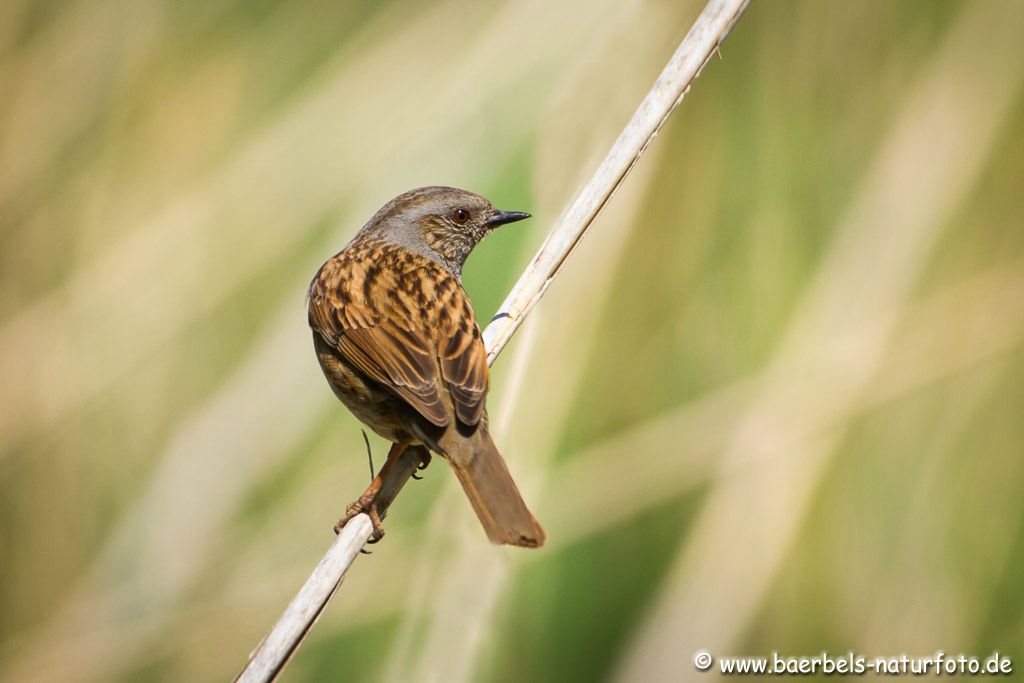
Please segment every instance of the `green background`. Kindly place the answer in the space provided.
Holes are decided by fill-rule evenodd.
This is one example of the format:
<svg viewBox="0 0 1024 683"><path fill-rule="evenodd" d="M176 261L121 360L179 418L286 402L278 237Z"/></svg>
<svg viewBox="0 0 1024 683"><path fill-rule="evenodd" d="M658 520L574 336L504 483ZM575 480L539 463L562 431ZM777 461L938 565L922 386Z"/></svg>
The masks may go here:
<svg viewBox="0 0 1024 683"><path fill-rule="evenodd" d="M496 440L550 537L540 552L491 547L440 459L403 492L387 521L387 538L359 561L281 680L451 681L690 680L697 649L717 655L892 654L1024 654L1024 4L1009 2L765 2L753 3L493 369L489 406ZM199 2L5 0L0 21L0 679L15 681L217 681L233 677L330 543L335 520L369 477L358 424L333 398L314 359L302 301L309 278L388 198L415 186L444 183L478 191L502 208L535 215L488 238L471 257L463 279L482 323L488 321L554 222L597 165L701 9L695 2ZM387 445L372 439L379 465Z"/></svg>

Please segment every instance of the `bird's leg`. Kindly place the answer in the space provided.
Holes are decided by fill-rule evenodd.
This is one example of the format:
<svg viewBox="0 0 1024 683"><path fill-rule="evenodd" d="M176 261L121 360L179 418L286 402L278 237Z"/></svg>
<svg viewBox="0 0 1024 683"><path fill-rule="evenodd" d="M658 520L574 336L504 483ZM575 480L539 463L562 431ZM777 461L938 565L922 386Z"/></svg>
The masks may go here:
<svg viewBox="0 0 1024 683"><path fill-rule="evenodd" d="M431 455L428 449L422 449L423 454L420 461L416 467L417 472L425 470L431 461ZM415 472L411 474L413 479L420 480L424 477L419 476Z"/></svg>
<svg viewBox="0 0 1024 683"><path fill-rule="evenodd" d="M367 431L360 429L366 447L368 458L369 468L371 477L371 481L375 478L375 474L374 470L373 461L372 450L366 432Z"/></svg>
<svg viewBox="0 0 1024 683"><path fill-rule="evenodd" d="M352 503L347 506L345 514L335 526L335 532L339 533L348 521L357 515L364 512L369 516L373 525L373 532L368 543L377 543L385 534L375 502L376 497L386 476L393 465L399 458L408 446L408 442L394 443L389 452L386 463L376 475L362 495Z"/></svg>

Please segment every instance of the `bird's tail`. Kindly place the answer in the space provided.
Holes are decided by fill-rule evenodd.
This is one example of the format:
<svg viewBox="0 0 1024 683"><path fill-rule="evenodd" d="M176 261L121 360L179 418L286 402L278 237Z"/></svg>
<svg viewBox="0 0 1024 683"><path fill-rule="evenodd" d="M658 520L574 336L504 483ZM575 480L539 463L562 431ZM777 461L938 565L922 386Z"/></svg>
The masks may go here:
<svg viewBox="0 0 1024 683"><path fill-rule="evenodd" d="M493 543L535 548L542 546L547 535L527 507L503 459L490 436L485 425L481 424L470 437L460 434L454 426L449 428L439 441L445 455L454 470L488 537Z"/></svg>

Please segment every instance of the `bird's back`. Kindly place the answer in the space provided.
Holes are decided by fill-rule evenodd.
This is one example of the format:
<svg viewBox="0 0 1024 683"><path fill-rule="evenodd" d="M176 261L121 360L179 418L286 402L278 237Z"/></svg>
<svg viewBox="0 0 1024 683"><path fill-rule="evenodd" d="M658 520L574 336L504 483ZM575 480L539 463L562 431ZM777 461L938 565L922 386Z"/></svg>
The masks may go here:
<svg viewBox="0 0 1024 683"><path fill-rule="evenodd" d="M309 321L322 346L336 354L340 361L396 394L431 424L442 428L454 418L467 425L476 425L483 415L488 379L485 350L469 299L457 280L436 263L402 247L371 238L355 241L321 267L310 286ZM351 409L350 401L342 398Z"/></svg>

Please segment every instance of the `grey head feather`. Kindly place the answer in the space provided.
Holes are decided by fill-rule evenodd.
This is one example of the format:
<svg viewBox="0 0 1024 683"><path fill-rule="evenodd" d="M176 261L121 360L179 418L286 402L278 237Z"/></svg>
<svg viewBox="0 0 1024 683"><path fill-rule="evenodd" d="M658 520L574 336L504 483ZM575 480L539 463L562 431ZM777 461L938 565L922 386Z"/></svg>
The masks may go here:
<svg viewBox="0 0 1024 683"><path fill-rule="evenodd" d="M371 235L430 259L461 281L461 270L470 252L495 226L488 223L496 213L490 202L481 196L462 189L440 186L431 186L412 190L396 197L379 210L361 230L357 237Z"/></svg>

